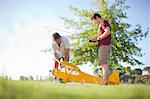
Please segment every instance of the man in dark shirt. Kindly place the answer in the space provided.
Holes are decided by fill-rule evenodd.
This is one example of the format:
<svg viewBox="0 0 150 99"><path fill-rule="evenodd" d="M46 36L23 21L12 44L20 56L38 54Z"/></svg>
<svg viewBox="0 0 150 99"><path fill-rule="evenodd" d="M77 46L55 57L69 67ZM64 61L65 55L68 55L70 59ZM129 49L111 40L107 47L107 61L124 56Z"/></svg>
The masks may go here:
<svg viewBox="0 0 150 99"><path fill-rule="evenodd" d="M95 24L99 25L98 32L97 31L97 36L91 38L90 41L93 42L98 42L98 61L100 66L102 66L103 74L103 83L101 84L107 84L108 82L109 72L109 68L107 64L108 57L111 45L111 28L108 22L109 21L107 21L103 19L102 18L98 13L95 13L91 18L91 19L94 23Z"/></svg>

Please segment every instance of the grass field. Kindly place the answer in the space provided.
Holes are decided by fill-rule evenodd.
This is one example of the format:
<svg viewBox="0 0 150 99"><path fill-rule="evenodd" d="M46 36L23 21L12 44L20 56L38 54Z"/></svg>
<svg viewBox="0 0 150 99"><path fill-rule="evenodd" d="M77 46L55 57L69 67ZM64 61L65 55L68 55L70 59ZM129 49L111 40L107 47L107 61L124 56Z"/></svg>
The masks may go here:
<svg viewBox="0 0 150 99"><path fill-rule="evenodd" d="M146 85L104 85L85 84L62 84L46 81L2 81L1 79L0 84L0 99L150 99L150 86Z"/></svg>

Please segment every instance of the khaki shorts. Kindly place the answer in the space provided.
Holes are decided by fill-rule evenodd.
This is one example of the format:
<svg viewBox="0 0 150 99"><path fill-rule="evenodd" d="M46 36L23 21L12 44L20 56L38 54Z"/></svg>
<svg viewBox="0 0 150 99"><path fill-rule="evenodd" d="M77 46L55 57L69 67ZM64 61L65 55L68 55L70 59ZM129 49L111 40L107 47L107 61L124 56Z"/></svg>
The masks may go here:
<svg viewBox="0 0 150 99"><path fill-rule="evenodd" d="M109 55L111 45L101 45L103 46L99 47L98 52L98 63L101 64L107 64L107 60Z"/></svg>

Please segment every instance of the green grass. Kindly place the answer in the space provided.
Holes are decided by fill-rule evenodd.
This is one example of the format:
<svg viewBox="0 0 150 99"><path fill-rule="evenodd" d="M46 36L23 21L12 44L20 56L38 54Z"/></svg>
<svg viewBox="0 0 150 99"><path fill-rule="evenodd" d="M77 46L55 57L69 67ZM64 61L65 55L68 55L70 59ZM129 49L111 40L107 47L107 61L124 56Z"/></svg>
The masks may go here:
<svg viewBox="0 0 150 99"><path fill-rule="evenodd" d="M150 86L146 85L110 85L106 86L90 84L64 84L54 83L47 81L0 81L0 99L150 99Z"/></svg>

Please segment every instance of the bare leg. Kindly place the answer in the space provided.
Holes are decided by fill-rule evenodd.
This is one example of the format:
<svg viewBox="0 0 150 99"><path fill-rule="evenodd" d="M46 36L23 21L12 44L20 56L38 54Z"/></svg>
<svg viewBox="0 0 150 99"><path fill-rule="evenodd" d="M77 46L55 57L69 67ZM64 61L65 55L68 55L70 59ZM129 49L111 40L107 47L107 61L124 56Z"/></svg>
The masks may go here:
<svg viewBox="0 0 150 99"><path fill-rule="evenodd" d="M109 66L108 68L107 64L101 64L103 72L103 84L106 84L108 82L109 72Z"/></svg>

